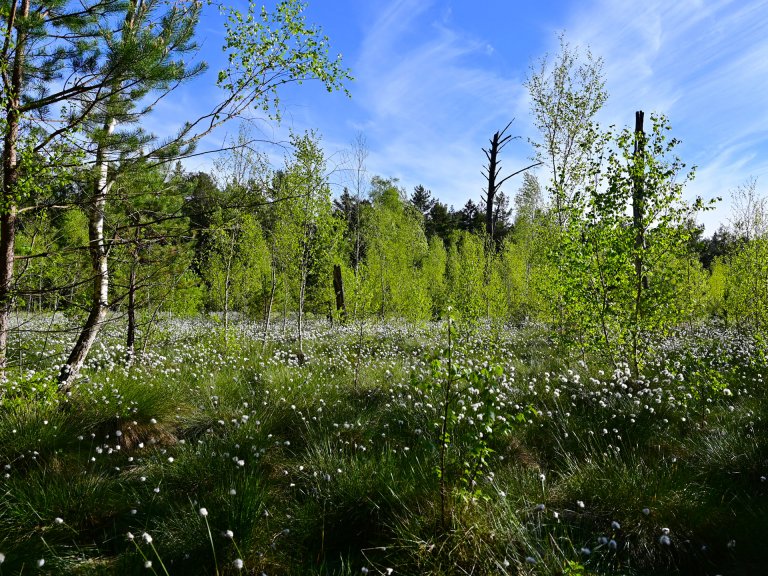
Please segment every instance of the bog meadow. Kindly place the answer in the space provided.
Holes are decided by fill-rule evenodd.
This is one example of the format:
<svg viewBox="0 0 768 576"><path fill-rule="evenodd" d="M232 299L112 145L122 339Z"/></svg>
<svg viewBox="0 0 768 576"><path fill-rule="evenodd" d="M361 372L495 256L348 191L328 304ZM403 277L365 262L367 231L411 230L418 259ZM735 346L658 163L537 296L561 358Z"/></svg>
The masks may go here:
<svg viewBox="0 0 768 576"><path fill-rule="evenodd" d="M694 171L680 159L672 121L661 114L628 111L628 128L602 127L595 117L608 98L602 58L560 36L559 51L535 61L524 83L538 137L530 140L530 166L504 162L516 124L500 125L477 155L486 187L457 211L420 184L409 191L396 179L371 173L366 139L360 135L342 158L329 158L318 131L292 132L277 163L245 122L205 171L187 164L207 135L257 109L261 122L280 122L282 91L313 82L332 92L354 92L353 71L329 53L329 39L305 17L303 3L287 0L269 8L220 8L227 59L209 112L181 123L171 136L157 137L148 121L155 106L206 70L195 58L199 21L210 3L100 0L41 4L17 0L0 5L3 157L0 227L0 574L531 575L761 574L768 570L768 396L768 205L754 178L730 191L733 218L709 236L696 221L713 203L685 195Z"/></svg>

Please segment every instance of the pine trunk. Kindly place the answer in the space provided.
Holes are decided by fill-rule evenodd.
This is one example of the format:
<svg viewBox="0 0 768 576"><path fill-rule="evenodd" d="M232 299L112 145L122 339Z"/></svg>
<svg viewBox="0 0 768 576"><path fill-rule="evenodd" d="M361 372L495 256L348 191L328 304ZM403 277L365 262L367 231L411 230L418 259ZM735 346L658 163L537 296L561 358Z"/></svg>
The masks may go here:
<svg viewBox="0 0 768 576"><path fill-rule="evenodd" d="M26 46L26 35L20 27L17 33L14 59L10 85L4 86L5 110L6 125L3 146L3 167L2 202L0 220L0 379L5 379L5 370L7 366L7 348L13 302L13 285L15 254L15 233L17 217L17 206L19 171L18 166L17 149L19 132L21 95L23 79L22 73ZM16 16L17 4L15 0L10 9L5 41L6 50L11 43ZM29 16L30 6L29 0L22 0L20 15L23 19ZM2 55L4 59L8 57L7 52Z"/></svg>

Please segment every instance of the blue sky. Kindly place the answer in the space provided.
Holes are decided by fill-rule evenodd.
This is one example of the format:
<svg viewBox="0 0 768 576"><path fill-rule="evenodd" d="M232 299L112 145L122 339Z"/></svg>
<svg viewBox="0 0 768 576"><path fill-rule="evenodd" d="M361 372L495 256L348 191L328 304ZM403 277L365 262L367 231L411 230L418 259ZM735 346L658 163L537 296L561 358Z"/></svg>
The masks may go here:
<svg viewBox="0 0 768 576"><path fill-rule="evenodd" d="M531 65L545 54L558 51L558 33L564 31L572 46L588 47L603 59L609 100L599 116L601 124L629 125L634 122L634 110L667 114L675 136L683 141L678 150L685 163L698 166L696 178L687 188L686 196L724 197L718 210L699 216L710 234L729 217L728 191L756 176L761 191L768 178L768 3L763 1L697 0L605 0L514 2L507 0L457 1L439 0L311 0L306 13L308 21L319 24L330 39L333 54L340 53L355 78L349 85L351 99L308 84L284 92L285 113L282 124L259 122L264 138L284 142L289 130L317 129L322 137L335 185L344 185L343 154L358 134L364 135L369 151L367 166L370 174L397 178L409 192L420 183L445 203L459 208L469 199L479 200L483 186L483 150L493 132L515 119L510 132L521 137L503 150L502 167L508 173L528 164L533 151L527 139L535 136L524 81ZM200 27L201 57L212 67L209 75L184 88L158 110L165 128L179 123L217 97L213 81L222 59L223 17L207 12ZM202 147L215 147L238 130L234 125L207 138ZM521 180L515 177L504 186L508 195L515 194ZM265 150L279 163L283 150L265 146Z"/></svg>

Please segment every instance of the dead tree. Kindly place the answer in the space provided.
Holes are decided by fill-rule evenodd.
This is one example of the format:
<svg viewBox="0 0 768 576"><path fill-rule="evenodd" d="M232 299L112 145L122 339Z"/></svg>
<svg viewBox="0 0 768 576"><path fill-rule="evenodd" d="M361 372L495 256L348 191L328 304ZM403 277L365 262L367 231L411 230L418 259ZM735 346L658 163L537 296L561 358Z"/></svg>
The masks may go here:
<svg viewBox="0 0 768 576"><path fill-rule="evenodd" d="M642 288L647 288L647 279L643 274L642 252L645 247L645 239L644 220L645 216L644 203L644 171L645 167L644 158L645 137L643 125L644 117L644 111L636 111L635 140L633 155L634 159L633 192L632 198L633 214L633 226L635 233L635 267L638 291Z"/></svg>
<svg viewBox="0 0 768 576"><path fill-rule="evenodd" d="M635 290L634 315L633 327L631 331L632 347L632 368L635 375L639 374L639 367L638 363L640 331L638 326L643 298L643 292L648 290L648 279L644 272L644 253L646 248L645 225L645 137L643 126L644 115L643 111L636 111L635 136L633 155L632 180L632 198L634 246Z"/></svg>
<svg viewBox="0 0 768 576"><path fill-rule="evenodd" d="M514 176L541 164L541 162L537 162L513 173L499 180L498 178L501 170L499 159L499 154L503 147L511 140L517 138L510 135L504 135L514 120L513 118L506 126L503 130L495 132L490 141L490 149L482 149L485 154L488 161L488 167L483 169L482 174L487 180L487 187L485 192L486 218L485 216L486 232L490 242L494 239L494 227L495 223L494 214L494 204L497 193L505 182Z"/></svg>

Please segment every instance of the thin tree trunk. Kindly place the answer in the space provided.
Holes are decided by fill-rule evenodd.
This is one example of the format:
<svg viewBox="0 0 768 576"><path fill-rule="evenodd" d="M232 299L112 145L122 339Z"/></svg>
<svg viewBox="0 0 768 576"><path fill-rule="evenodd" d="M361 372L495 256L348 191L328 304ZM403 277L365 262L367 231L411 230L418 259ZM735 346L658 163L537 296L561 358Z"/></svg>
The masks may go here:
<svg viewBox="0 0 768 576"><path fill-rule="evenodd" d="M636 378L639 374L640 332L641 307L643 290L647 288L647 279L643 271L644 264L643 257L645 246L644 221L645 216L644 197L644 154L645 136L643 126L644 115L643 111L636 111L636 118L634 156L633 201L633 226L635 234L634 245L635 286L636 290L633 323L631 330L632 346L632 369Z"/></svg>
<svg viewBox="0 0 768 576"><path fill-rule="evenodd" d="M232 262L234 255L235 232L233 229L229 255L228 254L225 279L224 310L224 328L225 344L228 344L229 318L229 299L230 293L231 271Z"/></svg>
<svg viewBox="0 0 768 576"><path fill-rule="evenodd" d="M299 295L298 318L298 331L299 353L299 360L303 363L304 356L303 345L303 314L305 294L307 273L305 269L301 271L301 278Z"/></svg>
<svg viewBox="0 0 768 576"><path fill-rule="evenodd" d="M265 313L265 324L263 340L263 344L266 345L269 333L272 310L276 288L276 272L273 265L271 268L271 288Z"/></svg>
<svg viewBox="0 0 768 576"><path fill-rule="evenodd" d="M15 251L15 232L17 217L17 188L19 177L17 150L20 115L19 109L21 97L23 77L22 72L26 47L27 36L21 27L17 33L10 86L5 86L5 111L6 123L3 146L2 212L0 216L0 379L4 381L7 362L7 348L13 302L12 286L14 273ZM14 0L10 9L2 58L6 61L16 18L17 2ZM21 18L29 17L30 5L29 0L23 0L21 6Z"/></svg>
<svg viewBox="0 0 768 576"><path fill-rule="evenodd" d="M130 364L133 359L135 351L136 329L136 269L138 265L138 247L136 247L133 252L129 278L128 309L128 320L126 345L127 351L127 360Z"/></svg>
<svg viewBox="0 0 768 576"><path fill-rule="evenodd" d="M80 333L79 337L59 375L59 390L65 392L69 391L78 375L108 313L109 283L108 254L107 244L104 234L104 220L107 195L111 186L108 174L107 140L114 131L117 121L112 117L104 124L104 133L97 149L96 162L99 177L95 183L89 217L89 241L93 278L91 306L88 318Z"/></svg>
<svg viewBox="0 0 768 576"><path fill-rule="evenodd" d="M284 271L283 276L283 284L284 288L283 301L282 324L282 334L284 338L286 333L287 327L287 319L288 297L288 289L286 275Z"/></svg>
<svg viewBox="0 0 768 576"><path fill-rule="evenodd" d="M135 353L135 344L137 327L136 324L136 296L137 284L136 277L140 259L139 256L140 246L139 242L140 234L140 215L136 212L131 213L131 220L134 226L134 242L131 253L131 263L129 276L128 309L128 320L126 340L126 360L129 365L132 363Z"/></svg>
<svg viewBox="0 0 768 576"><path fill-rule="evenodd" d="M385 318L386 306L386 284L384 275L386 267L386 258L382 253L381 262L380 278L381 282L381 305L380 316L382 320Z"/></svg>
<svg viewBox="0 0 768 576"><path fill-rule="evenodd" d="M152 309L152 313L144 326L144 335L142 345L141 353L145 354L150 342L150 335L156 323L160 311L168 295L172 293L183 277L183 273L179 273L165 296L159 297L156 306L152 307L150 290L146 292L146 309L148 310ZM168 313L168 318L172 317L170 311Z"/></svg>

